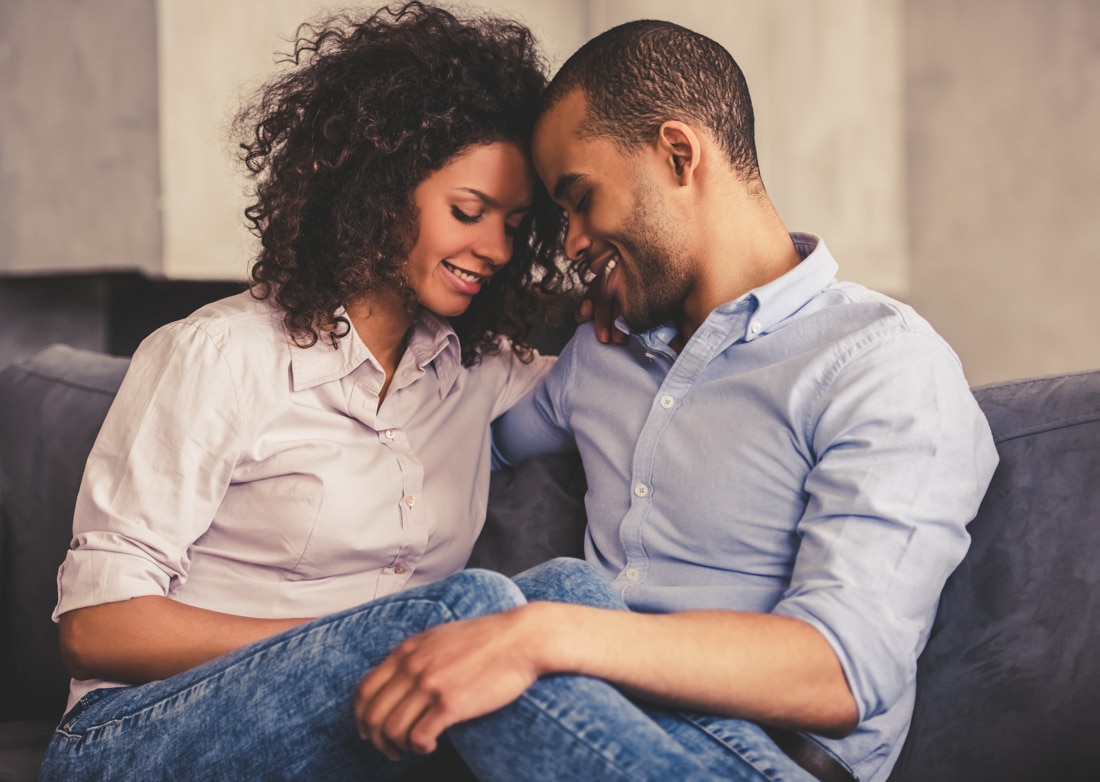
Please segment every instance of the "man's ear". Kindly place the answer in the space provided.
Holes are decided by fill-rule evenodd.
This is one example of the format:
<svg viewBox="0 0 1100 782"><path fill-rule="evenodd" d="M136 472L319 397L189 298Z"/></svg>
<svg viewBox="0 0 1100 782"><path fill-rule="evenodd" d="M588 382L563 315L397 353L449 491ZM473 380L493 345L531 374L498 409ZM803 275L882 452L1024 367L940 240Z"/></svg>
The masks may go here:
<svg viewBox="0 0 1100 782"><path fill-rule="evenodd" d="M702 149L701 141L697 133L688 125L680 121L670 120L663 123L659 128L656 141L658 154L667 161L670 174L682 185L687 185L692 181L699 166Z"/></svg>

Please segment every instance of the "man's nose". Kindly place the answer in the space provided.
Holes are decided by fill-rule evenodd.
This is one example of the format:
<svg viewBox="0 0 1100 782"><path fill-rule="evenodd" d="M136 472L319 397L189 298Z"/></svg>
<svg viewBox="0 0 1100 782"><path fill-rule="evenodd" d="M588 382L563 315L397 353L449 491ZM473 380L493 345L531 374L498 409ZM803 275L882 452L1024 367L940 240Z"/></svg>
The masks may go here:
<svg viewBox="0 0 1100 782"><path fill-rule="evenodd" d="M583 229L579 220L575 220L571 218L568 222L565 244L565 248L566 256L571 260L576 261L581 260L590 248L592 244L591 239Z"/></svg>

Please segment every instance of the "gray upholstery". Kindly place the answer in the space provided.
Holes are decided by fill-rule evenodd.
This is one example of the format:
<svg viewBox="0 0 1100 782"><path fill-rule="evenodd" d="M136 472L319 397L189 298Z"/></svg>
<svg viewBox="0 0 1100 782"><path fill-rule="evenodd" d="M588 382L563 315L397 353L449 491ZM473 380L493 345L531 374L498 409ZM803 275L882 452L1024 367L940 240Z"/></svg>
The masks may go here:
<svg viewBox="0 0 1100 782"><path fill-rule="evenodd" d="M1001 461L976 519L971 523L972 549L946 585L932 636L919 664L916 713L910 735L892 779L919 782L934 780L1056 780L1100 778L1100 371L1006 383L974 390L993 430Z"/></svg>
<svg viewBox="0 0 1100 782"><path fill-rule="evenodd" d="M974 391L991 422L1002 460L978 517L972 524L973 548L947 585L929 646L920 662L917 706L912 730L892 779L907 782L997 780L1094 779L1100 766L1100 742L1093 739L1100 727L1100 371L994 385ZM0 720L0 781L31 779L50 724L28 720L61 716L66 682L56 650L56 632L49 616L55 597L55 573L69 539L71 513L83 463L127 361L57 346L0 372ZM579 553L583 523L584 476L575 457L555 456L531 461L493 477L488 519L470 564L513 573L552 556Z"/></svg>
<svg viewBox="0 0 1100 782"><path fill-rule="evenodd" d="M0 659L0 705L2 718L57 718L65 704L67 684L57 649L56 630L49 618L57 598L55 574L71 539L71 519L84 462L129 361L58 346L38 354L32 359L1 370L3 390L0 396L0 506L2 510L4 547L0 577L0 625L4 628Z"/></svg>

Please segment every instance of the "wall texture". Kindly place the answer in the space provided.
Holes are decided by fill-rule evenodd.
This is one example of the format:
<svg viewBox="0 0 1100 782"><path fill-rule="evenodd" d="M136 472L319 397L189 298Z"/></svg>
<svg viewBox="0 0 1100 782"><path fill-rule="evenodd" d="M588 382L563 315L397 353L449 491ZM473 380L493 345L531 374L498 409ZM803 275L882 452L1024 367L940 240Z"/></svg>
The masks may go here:
<svg viewBox="0 0 1100 782"><path fill-rule="evenodd" d="M766 177L792 227L822 230L815 220L798 216L803 202L830 201L837 192L889 193L881 205L861 196L830 243L844 262L849 234L865 231L874 244L895 234L907 261L908 298L957 348L972 383L1100 366L1099 267L1091 241L1100 206L1100 4L1094 0L887 0L812 0L695 0L674 7L645 0L576 0L554 5L535 0L472 0L467 3L525 17L544 40L553 64L605 25L644 15L672 16L713 34L721 20L736 58L745 62L757 103ZM187 33L202 39L239 6L268 9L267 23L330 2L319 0L236 0L232 3L169 3L165 0L0 0L0 255L0 292L0 362L57 339L91 347L103 345L102 280L72 276L34 281L20 277L112 267L161 273L162 239L158 75L160 69L157 10L170 5L179 14L206 7L212 18ZM799 181L799 167L778 149L781 137L792 140L797 158L821 149L823 136L846 134L842 147L862 165L842 166L843 157L824 156L794 200L782 180ZM813 102L815 85L865 60L883 73L849 79L857 88L838 101ZM845 129L848 114L896 123L901 130L867 135ZM792 47L830 59L832 71L813 58L772 57L786 73L767 72L768 56ZM183 221L176 233L201 248L210 236L198 223ZM204 143L224 144L216 131L229 113L223 97ZM202 64L194 46L177 49L172 62ZM835 53L848 39L867 46L854 60ZM228 262L237 278L247 259L230 252ZM804 101L782 85L793 80L811 95ZM264 72L279 41L263 46ZM880 287L885 284L842 268L842 273ZM867 24L856 38L845 37L843 28Z"/></svg>
<svg viewBox="0 0 1100 782"><path fill-rule="evenodd" d="M157 129L156 24L153 5L146 0L114 0L94 3L69 0L3 0L0 4L0 162L0 271L34 274L105 268L157 269L160 262L159 182Z"/></svg>
<svg viewBox="0 0 1100 782"><path fill-rule="evenodd" d="M1100 257L1095 245L1100 212L1100 4L1092 0L908 0L905 27L908 196L911 249L911 301L958 350L971 383L1100 367Z"/></svg>

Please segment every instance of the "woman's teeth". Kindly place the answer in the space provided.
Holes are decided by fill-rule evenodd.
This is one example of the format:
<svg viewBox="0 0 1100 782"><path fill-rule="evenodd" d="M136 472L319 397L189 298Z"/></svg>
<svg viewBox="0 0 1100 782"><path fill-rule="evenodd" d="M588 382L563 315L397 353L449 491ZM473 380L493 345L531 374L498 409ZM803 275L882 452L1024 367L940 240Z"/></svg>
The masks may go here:
<svg viewBox="0 0 1100 782"><path fill-rule="evenodd" d="M470 282L479 282L483 279L482 276L465 270L444 261L444 265L456 276L465 281Z"/></svg>

